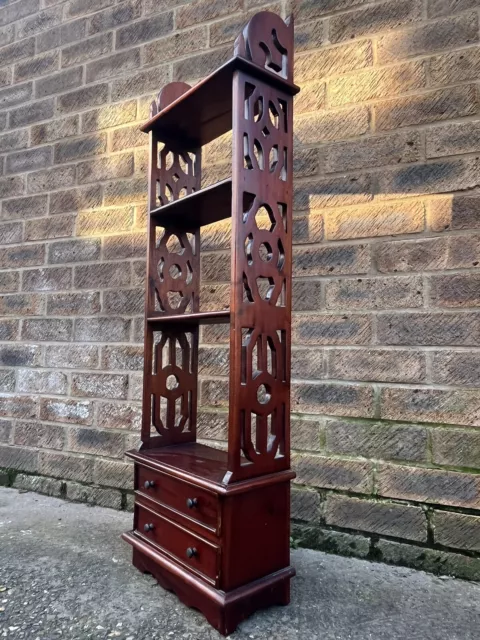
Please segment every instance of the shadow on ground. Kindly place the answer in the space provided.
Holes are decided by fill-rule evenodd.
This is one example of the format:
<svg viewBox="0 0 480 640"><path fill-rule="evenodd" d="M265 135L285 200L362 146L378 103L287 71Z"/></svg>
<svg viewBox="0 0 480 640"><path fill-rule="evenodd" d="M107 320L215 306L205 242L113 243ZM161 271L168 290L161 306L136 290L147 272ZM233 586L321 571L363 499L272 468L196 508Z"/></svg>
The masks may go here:
<svg viewBox="0 0 480 640"><path fill-rule="evenodd" d="M120 533L131 526L132 514L65 502L58 499L1 488L0 493L0 637L31 640L80 640L116 638L128 640L218 640L222 637L208 625L200 614L183 606L174 596L160 588L151 577L139 574L130 564L130 547L119 539ZM292 606L260 612L244 622L230 638L256 640L291 640L295 639L350 640L384 639L393 640L479 640L480 585L452 579L442 579L420 572L334 556L307 550L293 551L293 561L298 574L293 583Z"/></svg>

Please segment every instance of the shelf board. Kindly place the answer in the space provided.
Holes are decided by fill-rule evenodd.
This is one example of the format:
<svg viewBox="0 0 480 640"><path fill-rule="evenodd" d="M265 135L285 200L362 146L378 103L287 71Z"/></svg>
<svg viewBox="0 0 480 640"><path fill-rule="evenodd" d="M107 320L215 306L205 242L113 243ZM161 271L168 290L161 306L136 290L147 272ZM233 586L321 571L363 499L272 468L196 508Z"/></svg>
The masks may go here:
<svg viewBox="0 0 480 640"><path fill-rule="evenodd" d="M227 472L228 460L228 452L200 444L196 442L167 446L162 448L139 451L129 451L126 455L136 461L146 463L159 469L181 474L185 473L217 484L222 484Z"/></svg>
<svg viewBox="0 0 480 640"><path fill-rule="evenodd" d="M231 216L232 204L232 179L228 178L206 188L169 203L151 211L150 215L160 226L177 227L184 229L193 229L211 224Z"/></svg>
<svg viewBox="0 0 480 640"><path fill-rule="evenodd" d="M191 149L204 145L230 130L232 126L232 84L234 72L239 70L266 82L291 95L298 93L299 87L270 71L239 56L235 56L210 75L190 89L160 112L141 126L141 130L145 132L154 131L160 140L167 142L172 142Z"/></svg>
<svg viewBox="0 0 480 640"><path fill-rule="evenodd" d="M147 318L147 323L157 324L162 326L167 325L178 324L190 326L206 325L211 324L228 324L230 321L230 310L222 310L220 311L200 312L188 314L171 315L167 316L156 316Z"/></svg>

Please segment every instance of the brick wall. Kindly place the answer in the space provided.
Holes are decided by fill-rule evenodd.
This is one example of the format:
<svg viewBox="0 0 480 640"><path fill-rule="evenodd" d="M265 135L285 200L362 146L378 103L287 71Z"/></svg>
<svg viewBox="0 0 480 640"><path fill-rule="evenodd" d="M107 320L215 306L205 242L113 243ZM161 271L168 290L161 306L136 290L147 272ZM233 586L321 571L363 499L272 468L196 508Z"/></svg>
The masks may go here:
<svg viewBox="0 0 480 640"><path fill-rule="evenodd" d="M294 465L298 475L293 497L294 539L300 544L479 579L480 575L480 313L480 132L478 86L480 67L479 0L292 0L296 21L296 79L303 89L296 101L293 410ZM141 410L142 318L145 254L146 137L137 130L155 93L169 80L196 81L231 56L233 40L246 18L262 6L287 15L288 1L220 0L0 0L0 466L4 483L125 509L131 501L131 467L123 460L123 451L137 444ZM224 440L228 359L225 327L206 327L203 333L200 429L203 438L218 444ZM227 224L203 232L203 309L228 306L229 245ZM204 179L209 184L228 174L228 136L206 149Z"/></svg>

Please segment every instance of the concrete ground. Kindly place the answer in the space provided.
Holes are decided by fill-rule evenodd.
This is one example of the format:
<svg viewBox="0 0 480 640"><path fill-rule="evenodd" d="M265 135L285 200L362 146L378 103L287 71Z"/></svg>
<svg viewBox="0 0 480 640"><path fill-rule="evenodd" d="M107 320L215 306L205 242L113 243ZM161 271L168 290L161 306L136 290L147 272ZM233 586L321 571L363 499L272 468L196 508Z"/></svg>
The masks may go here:
<svg viewBox="0 0 480 640"><path fill-rule="evenodd" d="M0 487L0 638L35 640L80 640L116 638L126 640L217 640L222 637L207 624L199 613L183 606L174 595L161 589L150 576L140 574L130 564L130 547L120 539L120 533L130 528L132 517L129 513L65 502L57 499ZM291 606L259 612L240 625L231 639L272 640L316 639L329 640L421 640L478 640L480 636L480 585L452 579L440 579L425 573L305 550L297 550L292 553L297 575L293 582Z"/></svg>

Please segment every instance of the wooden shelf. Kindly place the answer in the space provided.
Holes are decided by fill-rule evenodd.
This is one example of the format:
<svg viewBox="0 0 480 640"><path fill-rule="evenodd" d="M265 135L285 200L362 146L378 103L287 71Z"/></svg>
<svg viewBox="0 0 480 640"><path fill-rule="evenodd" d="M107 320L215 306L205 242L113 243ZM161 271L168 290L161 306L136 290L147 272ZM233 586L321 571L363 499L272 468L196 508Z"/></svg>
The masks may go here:
<svg viewBox="0 0 480 640"><path fill-rule="evenodd" d="M232 84L234 72L240 70L265 81L290 95L296 95L300 88L272 72L239 56L235 56L213 73L197 84L140 127L143 132L154 131L160 140L167 142L172 142L185 148L193 149L206 144L230 130L232 126Z"/></svg>
<svg viewBox="0 0 480 640"><path fill-rule="evenodd" d="M228 324L230 321L230 310L223 310L221 311L201 312L188 314L184 314L164 316L158 316L146 318L148 323L163 325L179 324L198 326L198 325L219 324Z"/></svg>
<svg viewBox="0 0 480 640"><path fill-rule="evenodd" d="M169 470L188 474L218 484L222 484L227 472L227 452L200 444L196 442L180 444L154 449L139 451L129 451L126 455L136 461L150 464L160 470Z"/></svg>
<svg viewBox="0 0 480 640"><path fill-rule="evenodd" d="M167 204L151 211L150 216L161 226L173 226L185 229L191 229L211 224L231 216L232 179L228 178L213 185Z"/></svg>

